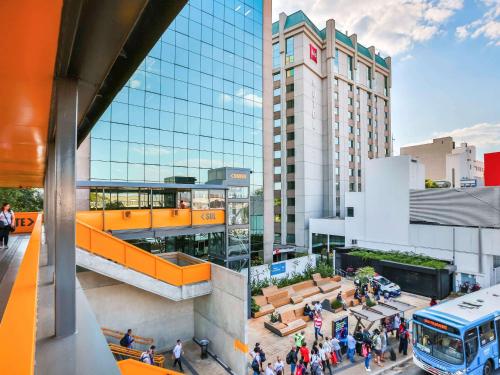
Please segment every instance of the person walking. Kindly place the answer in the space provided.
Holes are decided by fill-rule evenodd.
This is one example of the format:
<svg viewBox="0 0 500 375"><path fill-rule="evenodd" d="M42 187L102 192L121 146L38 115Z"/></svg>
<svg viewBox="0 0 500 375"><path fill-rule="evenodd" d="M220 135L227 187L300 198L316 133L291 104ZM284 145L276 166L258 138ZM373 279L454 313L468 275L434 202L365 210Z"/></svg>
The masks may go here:
<svg viewBox="0 0 500 375"><path fill-rule="evenodd" d="M306 373L306 368L302 359L298 362L298 363L296 367L295 374L296 375L305 375Z"/></svg>
<svg viewBox="0 0 500 375"><path fill-rule="evenodd" d="M285 366L283 362L279 356L278 356L275 364L274 365L274 370L276 375L282 375L284 374L284 370Z"/></svg>
<svg viewBox="0 0 500 375"><path fill-rule="evenodd" d="M124 335L120 341L120 345L129 349L131 349L133 345L132 345L135 340L132 336L132 330L130 329L128 329L126 334Z"/></svg>
<svg viewBox="0 0 500 375"><path fill-rule="evenodd" d="M372 345L374 349L375 357L375 363L380 367L384 367L381 363L382 349L382 341L380 335L380 331L377 329L375 329L374 334L372 338Z"/></svg>
<svg viewBox="0 0 500 375"><path fill-rule="evenodd" d="M265 375L275 375L275 373L272 367L272 363L269 362L267 366L265 371Z"/></svg>
<svg viewBox="0 0 500 375"><path fill-rule="evenodd" d="M394 330L396 333L396 338L399 339L399 330L401 323L401 319L399 313L394 316L394 318L392 328L392 335L394 335Z"/></svg>
<svg viewBox="0 0 500 375"><path fill-rule="evenodd" d="M252 358L251 367L253 371L253 375L260 375L262 366L261 363L260 350L259 346L256 346L253 351L252 353L251 351Z"/></svg>
<svg viewBox="0 0 500 375"><path fill-rule="evenodd" d="M321 375L322 373L321 363L321 359L319 355L318 349L313 349L311 353L312 353L311 358L311 375Z"/></svg>
<svg viewBox="0 0 500 375"><path fill-rule="evenodd" d="M332 375L332 369L330 363L329 356L330 358L330 350L329 346L325 345L322 344L324 343L320 343L319 346L319 354L323 370L326 372L327 367L330 375ZM325 343L327 342L326 340Z"/></svg>
<svg viewBox="0 0 500 375"><path fill-rule="evenodd" d="M155 345L151 345L149 349L141 354L140 361L142 362L150 365L154 365L154 361L155 349L156 349Z"/></svg>
<svg viewBox="0 0 500 375"><path fill-rule="evenodd" d="M318 340L318 336L321 336L321 338L324 338L323 334L321 333L322 323L322 319L320 315L321 314L315 313L314 318L314 329L316 342Z"/></svg>
<svg viewBox="0 0 500 375"><path fill-rule="evenodd" d="M2 206L0 214L0 249L8 249L8 244L9 236L10 232L15 230L15 216L13 211L12 211L9 203L5 202Z"/></svg>
<svg viewBox="0 0 500 375"><path fill-rule="evenodd" d="M305 342L303 340L300 350L301 360L305 367L306 370L310 361L310 353Z"/></svg>
<svg viewBox="0 0 500 375"><path fill-rule="evenodd" d="M388 340L388 336L386 327L383 327L382 330L380 337L381 337L382 350L381 359L382 362L385 362L385 354L387 351Z"/></svg>
<svg viewBox="0 0 500 375"><path fill-rule="evenodd" d="M400 355L402 352L406 357L408 349L409 333L406 327L406 323L402 323L402 329L400 330L399 339L399 351Z"/></svg>
<svg viewBox="0 0 500 375"><path fill-rule="evenodd" d="M290 365L290 371L291 375L294 375L295 373L296 368L298 360L297 351L297 350L296 346L292 346L291 350L289 352L286 357L286 363Z"/></svg>
<svg viewBox="0 0 500 375"><path fill-rule="evenodd" d="M182 373L183 371L183 370L181 358L182 354L183 354L182 343L180 339L178 339L176 343L176 345L173 350L173 354L174 360L173 367L175 370L177 363L179 366L179 368Z"/></svg>
<svg viewBox="0 0 500 375"><path fill-rule="evenodd" d="M301 347L305 336L305 332L303 331L295 333L293 337L294 341L297 351L299 351Z"/></svg>
<svg viewBox="0 0 500 375"><path fill-rule="evenodd" d="M356 353L360 356L362 356L362 351L363 335L361 331L361 327L357 327L357 328L353 336L356 341Z"/></svg>
<svg viewBox="0 0 500 375"><path fill-rule="evenodd" d="M354 337L349 333L348 332L347 339L347 355L351 363L354 363L355 361L354 357L356 348L356 341Z"/></svg>
<svg viewBox="0 0 500 375"><path fill-rule="evenodd" d="M340 342L338 338L334 336L331 341L332 346L332 350L335 351L338 361L341 362L343 361L341 350Z"/></svg>
<svg viewBox="0 0 500 375"><path fill-rule="evenodd" d="M363 345L362 350L363 355L365 358L365 369L367 372L371 372L370 364L371 358L371 345L365 342L361 345Z"/></svg>

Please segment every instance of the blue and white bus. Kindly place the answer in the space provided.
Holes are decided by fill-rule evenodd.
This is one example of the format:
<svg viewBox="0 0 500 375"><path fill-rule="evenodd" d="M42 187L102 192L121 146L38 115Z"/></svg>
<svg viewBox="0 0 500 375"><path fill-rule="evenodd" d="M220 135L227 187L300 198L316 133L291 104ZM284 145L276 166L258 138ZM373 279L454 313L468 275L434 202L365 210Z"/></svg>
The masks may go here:
<svg viewBox="0 0 500 375"><path fill-rule="evenodd" d="M418 311L413 314L413 359L415 364L429 373L437 375L491 374L499 367L500 333L500 284Z"/></svg>

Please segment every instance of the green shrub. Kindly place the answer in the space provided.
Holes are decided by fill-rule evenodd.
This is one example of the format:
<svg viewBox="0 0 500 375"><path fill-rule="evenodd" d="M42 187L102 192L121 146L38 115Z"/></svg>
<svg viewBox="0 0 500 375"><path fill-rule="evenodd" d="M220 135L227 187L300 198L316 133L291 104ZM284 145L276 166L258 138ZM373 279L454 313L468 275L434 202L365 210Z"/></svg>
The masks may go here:
<svg viewBox="0 0 500 375"><path fill-rule="evenodd" d="M343 306L341 302L335 299L335 300L332 301L331 304L332 309L335 310L342 308Z"/></svg>
<svg viewBox="0 0 500 375"><path fill-rule="evenodd" d="M442 269L446 267L447 263L443 261L430 257L409 252L389 251L388 252L363 249L356 249L348 254L351 255L360 257L364 260L379 260L391 261L406 264L427 267L437 269Z"/></svg>
<svg viewBox="0 0 500 375"><path fill-rule="evenodd" d="M369 298L366 299L366 304L368 307L372 307L376 305L377 303Z"/></svg>
<svg viewBox="0 0 500 375"><path fill-rule="evenodd" d="M273 313L269 315L270 321L271 323L275 323L279 321L279 314L276 312Z"/></svg>
<svg viewBox="0 0 500 375"><path fill-rule="evenodd" d="M256 303L254 298L251 298L251 312L254 313L259 312L260 310L260 306Z"/></svg>

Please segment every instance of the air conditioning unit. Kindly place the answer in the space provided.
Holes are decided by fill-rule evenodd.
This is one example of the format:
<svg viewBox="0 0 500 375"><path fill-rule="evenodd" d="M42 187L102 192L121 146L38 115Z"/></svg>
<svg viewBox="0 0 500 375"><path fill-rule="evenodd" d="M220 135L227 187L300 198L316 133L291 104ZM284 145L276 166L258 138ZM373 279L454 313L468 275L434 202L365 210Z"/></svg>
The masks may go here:
<svg viewBox="0 0 500 375"><path fill-rule="evenodd" d="M357 239L352 239L351 242L352 245L357 245Z"/></svg>

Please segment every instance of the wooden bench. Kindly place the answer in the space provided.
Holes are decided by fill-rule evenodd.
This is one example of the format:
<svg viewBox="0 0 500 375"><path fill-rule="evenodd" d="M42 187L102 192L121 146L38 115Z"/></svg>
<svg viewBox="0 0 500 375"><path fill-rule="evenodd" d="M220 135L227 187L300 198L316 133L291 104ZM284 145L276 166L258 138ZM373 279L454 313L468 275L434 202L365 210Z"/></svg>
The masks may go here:
<svg viewBox="0 0 500 375"><path fill-rule="evenodd" d="M262 295L263 296L254 296L253 298L255 302L260 308L258 312L251 313L254 318L262 317L261 316L273 313L275 310L274 306L272 304L268 304L267 302L267 298L266 297Z"/></svg>
<svg viewBox="0 0 500 375"><path fill-rule="evenodd" d="M313 280L308 280L306 281L300 282L296 284L292 285L292 287L295 292L295 293L300 295L304 298L306 298L316 294L320 293L320 289L316 286Z"/></svg>
<svg viewBox="0 0 500 375"><path fill-rule="evenodd" d="M133 349L129 349L112 343L108 343L109 347L111 351L115 356L131 358L140 361L141 356L143 351ZM163 355L155 354L153 358L155 366L163 367L165 359Z"/></svg>
<svg viewBox="0 0 500 375"><path fill-rule="evenodd" d="M101 329L103 333L106 337L112 337L116 339L120 340L125 336L125 332L123 332L102 327ZM135 335L131 335L134 339L134 343L136 344L148 346L152 345L154 341L152 338L148 338Z"/></svg>
<svg viewBox="0 0 500 375"><path fill-rule="evenodd" d="M353 307L351 306L355 306L360 303L359 302L358 300L354 298L355 290L355 289L350 288L352 289L347 289L346 291L342 292L342 297L347 306Z"/></svg>
<svg viewBox="0 0 500 375"><path fill-rule="evenodd" d="M269 322L265 322L264 326L272 332L282 337L287 336L298 331L305 329L307 325L305 321L302 317L296 315L295 309L294 311L293 309L282 312L279 317L279 321L274 323Z"/></svg>
<svg viewBox="0 0 500 375"><path fill-rule="evenodd" d="M331 278L324 278L318 273L312 275L314 283L315 283L322 293L327 293L335 290L340 288L340 284L331 280Z"/></svg>

